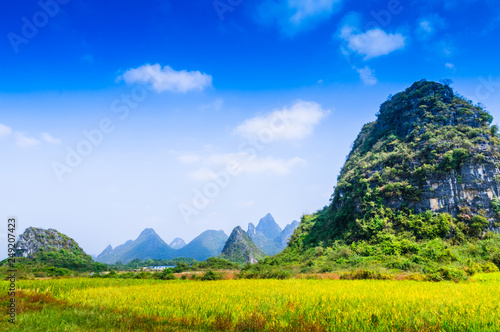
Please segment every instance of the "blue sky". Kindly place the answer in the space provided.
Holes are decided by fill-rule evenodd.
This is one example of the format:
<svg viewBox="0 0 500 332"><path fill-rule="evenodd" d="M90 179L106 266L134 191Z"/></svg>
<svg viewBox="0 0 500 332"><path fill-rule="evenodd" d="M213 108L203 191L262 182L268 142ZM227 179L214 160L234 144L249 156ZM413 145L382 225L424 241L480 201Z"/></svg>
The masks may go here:
<svg viewBox="0 0 500 332"><path fill-rule="evenodd" d="M7 2L0 14L0 100L1 202L3 214L18 216L21 231L28 226L55 228L76 239L88 253L99 253L109 244L115 246L137 236L145 227L152 227L168 242L178 236L188 241L207 229L222 229L228 234L236 224L245 227L270 212L282 226L328 204L338 173L362 124L374 120L379 106L389 96L424 78L431 80L452 79L454 89L476 103L482 103L497 120L500 116L500 71L498 67L500 8L496 1L421 1L263 0L169 1L151 0L139 2L62 0ZM0 230L3 242L7 230Z"/></svg>

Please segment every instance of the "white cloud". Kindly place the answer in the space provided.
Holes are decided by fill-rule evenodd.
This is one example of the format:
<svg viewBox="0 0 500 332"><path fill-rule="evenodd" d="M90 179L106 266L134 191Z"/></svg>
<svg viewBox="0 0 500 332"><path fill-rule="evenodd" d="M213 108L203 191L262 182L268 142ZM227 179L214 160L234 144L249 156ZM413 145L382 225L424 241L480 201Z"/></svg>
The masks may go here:
<svg viewBox="0 0 500 332"><path fill-rule="evenodd" d="M122 75L118 77L118 81L122 79L128 84L134 84L134 83L151 85L156 92L168 91L185 93L192 90L202 90L208 87L212 86L212 76L198 71L187 71L185 70L177 71L168 66L162 67L158 64L151 65L147 64L137 68L129 69Z"/></svg>
<svg viewBox="0 0 500 332"><path fill-rule="evenodd" d="M1 124L0 125L0 137L3 136L7 136L11 134L12 132L11 128L5 125Z"/></svg>
<svg viewBox="0 0 500 332"><path fill-rule="evenodd" d="M280 27L281 32L289 36L293 36L300 31L314 28L323 21L327 20L340 9L343 0L267 0L258 5L257 10L258 14L257 17L263 24L276 24Z"/></svg>
<svg viewBox="0 0 500 332"><path fill-rule="evenodd" d="M35 146L39 144L40 144L40 142L34 138L26 136L22 133L18 132L16 132L16 142L18 146L22 147L26 147Z"/></svg>
<svg viewBox="0 0 500 332"><path fill-rule="evenodd" d="M312 134L314 128L329 112L329 110L324 110L319 103L302 101L298 101L289 108L285 107L279 110L276 110L264 116L259 116L246 120L235 129L234 133L248 139L253 138L258 138L262 141L283 140L293 140L302 139Z"/></svg>
<svg viewBox="0 0 500 332"><path fill-rule="evenodd" d="M445 28L446 24L443 18L442 18L437 14L430 14L420 18L417 23L418 23L416 31L418 37L425 40L432 36L436 31L440 29Z"/></svg>
<svg viewBox="0 0 500 332"><path fill-rule="evenodd" d="M363 68L359 68L353 67L358 73L360 77L360 78L365 85L374 85L378 82L374 74L374 70L370 69L367 65Z"/></svg>
<svg viewBox="0 0 500 332"><path fill-rule="evenodd" d="M451 63L446 63L445 66L446 68L453 69L455 68L455 65Z"/></svg>
<svg viewBox="0 0 500 332"><path fill-rule="evenodd" d="M183 154L177 157L177 159L181 162L186 164L200 161L200 156L197 154Z"/></svg>
<svg viewBox="0 0 500 332"><path fill-rule="evenodd" d="M214 170L222 170L228 165L236 164L238 166L239 174L247 174L268 173L276 175L285 175L290 173L295 166L302 166L308 163L303 158L295 157L288 159L281 159L270 156L262 157L257 157L251 154L243 152L239 152L237 153L214 154L203 157L202 164L204 165L188 175L192 178L199 181L206 181L213 180L217 175Z"/></svg>
<svg viewBox="0 0 500 332"><path fill-rule="evenodd" d="M62 142L61 140L53 137L48 133L42 133L41 135L44 141L51 144L61 144Z"/></svg>
<svg viewBox="0 0 500 332"><path fill-rule="evenodd" d="M363 60L366 60L388 54L392 52L405 47L405 43L406 37L399 33L392 34L386 32L379 28L375 28L362 33L358 32L356 28L348 24L342 27L340 34L340 38L344 40L347 44L343 47L344 52L346 48L351 51L365 56Z"/></svg>

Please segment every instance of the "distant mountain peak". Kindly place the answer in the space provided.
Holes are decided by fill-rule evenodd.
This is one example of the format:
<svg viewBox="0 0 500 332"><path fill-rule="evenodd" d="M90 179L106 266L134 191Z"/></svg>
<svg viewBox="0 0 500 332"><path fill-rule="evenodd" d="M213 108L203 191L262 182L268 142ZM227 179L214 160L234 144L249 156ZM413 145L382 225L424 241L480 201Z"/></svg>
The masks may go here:
<svg viewBox="0 0 500 332"><path fill-rule="evenodd" d="M282 231L281 227L278 225L273 217L269 212L268 214L259 220L259 222L256 228L257 231L261 233L267 238L272 240L276 238Z"/></svg>
<svg viewBox="0 0 500 332"><path fill-rule="evenodd" d="M158 234L154 231L154 229L152 228L146 228L140 233L139 237L145 236L156 235Z"/></svg>
<svg viewBox="0 0 500 332"><path fill-rule="evenodd" d="M175 238L169 245L171 248L176 249L180 249L187 245L186 244L184 240L180 238Z"/></svg>
<svg viewBox="0 0 500 332"><path fill-rule="evenodd" d="M266 256L265 253L256 246L246 232L239 226L236 226L233 230L226 243L222 251L221 256L226 259L233 262L242 264L247 263L253 264L258 262L258 260Z"/></svg>
<svg viewBox="0 0 500 332"><path fill-rule="evenodd" d="M250 222L249 224L248 222L248 228L247 233L248 233L251 238L253 234L254 236L256 232L256 228L254 224Z"/></svg>

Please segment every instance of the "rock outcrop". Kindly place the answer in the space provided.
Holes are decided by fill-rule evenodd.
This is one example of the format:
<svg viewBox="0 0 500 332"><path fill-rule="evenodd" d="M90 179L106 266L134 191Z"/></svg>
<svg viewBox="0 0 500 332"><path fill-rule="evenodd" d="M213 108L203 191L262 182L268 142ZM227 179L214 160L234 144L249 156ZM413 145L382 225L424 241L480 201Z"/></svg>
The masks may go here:
<svg viewBox="0 0 500 332"><path fill-rule="evenodd" d="M223 249L220 257L232 262L240 264L250 263L251 264L255 264L261 259L266 256L253 242L246 232L239 226L236 226L233 230L226 243Z"/></svg>
<svg viewBox="0 0 500 332"><path fill-rule="evenodd" d="M356 139L338 178L331 205L309 218L309 224L300 226L308 235L301 241L315 245L341 239L349 242L371 238L382 231L387 233L412 232L416 237L451 236L462 234L469 236L482 236L489 230L498 231L500 207L500 145L497 126L490 126L493 117L480 107L454 93L449 86L423 80L413 84L410 88L391 97L381 105L376 121L364 125ZM428 230L437 226L439 215L443 218L442 227L449 227L449 232ZM413 218L413 214L428 214ZM470 222L473 218L480 223Z"/></svg>
<svg viewBox="0 0 500 332"><path fill-rule="evenodd" d="M83 249L78 245L76 241L54 229L44 229L32 227L29 227L20 235L16 244L16 257L22 257L33 258L35 254L41 250L46 251L59 251L61 248L72 252L84 253Z"/></svg>

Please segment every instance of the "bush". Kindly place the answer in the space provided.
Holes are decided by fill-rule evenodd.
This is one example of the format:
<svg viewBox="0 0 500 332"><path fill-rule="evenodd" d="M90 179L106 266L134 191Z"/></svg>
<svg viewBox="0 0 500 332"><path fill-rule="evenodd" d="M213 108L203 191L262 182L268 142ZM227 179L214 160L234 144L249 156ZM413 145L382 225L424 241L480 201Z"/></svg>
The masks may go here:
<svg viewBox="0 0 500 332"><path fill-rule="evenodd" d="M492 262L488 262L484 264L483 264L481 268L484 273L491 273L498 272L500 271L498 267L493 263Z"/></svg>
<svg viewBox="0 0 500 332"><path fill-rule="evenodd" d="M219 280L223 279L223 275L220 273L213 272L212 270L208 270L201 278L201 280L206 281Z"/></svg>
<svg viewBox="0 0 500 332"><path fill-rule="evenodd" d="M174 272L170 269L164 269L161 274L160 277L160 279L165 280L175 280L178 278L172 273Z"/></svg>
<svg viewBox="0 0 500 332"><path fill-rule="evenodd" d="M474 215L476 216L472 217L471 223L469 227L470 233L471 236L476 237L480 235L488 226L489 225L489 221L484 217L479 215Z"/></svg>
<svg viewBox="0 0 500 332"><path fill-rule="evenodd" d="M468 279L468 275L467 274L463 269L455 268L457 267L451 267L446 266L439 268L437 271L433 272L427 274L426 277L428 281L441 281L445 280L458 282L459 281Z"/></svg>
<svg viewBox="0 0 500 332"><path fill-rule="evenodd" d="M392 275L375 271L364 269L359 269L361 270L356 270L351 272L343 273L340 278L340 279L351 280L359 279L364 280L369 279L382 280L386 280L395 279Z"/></svg>

